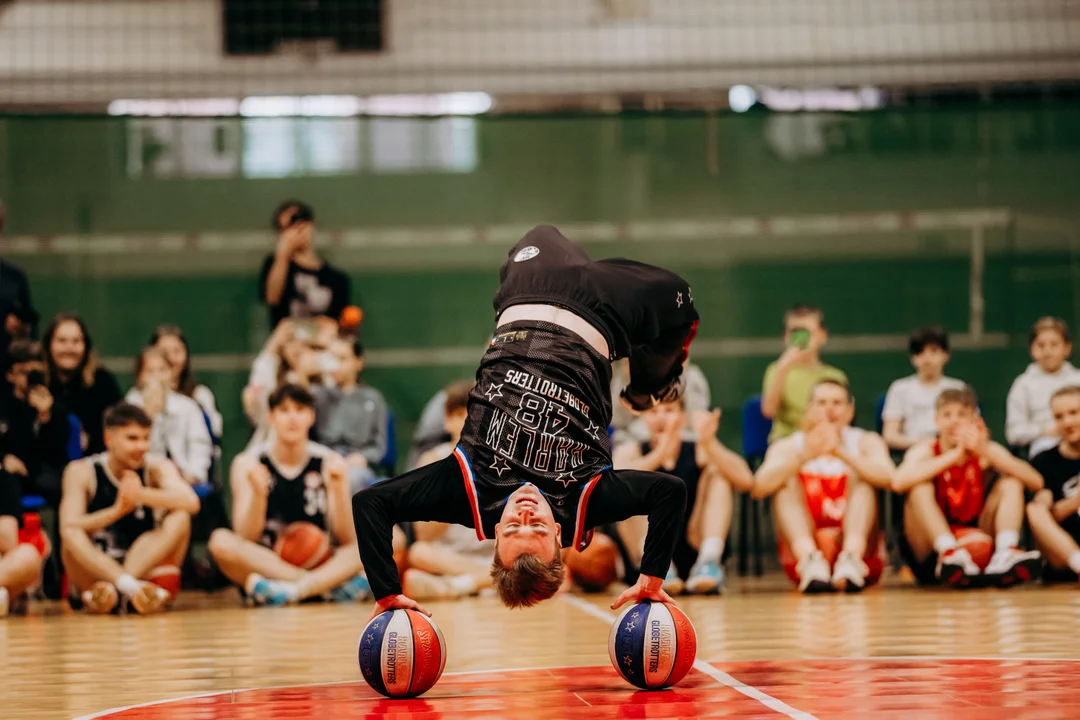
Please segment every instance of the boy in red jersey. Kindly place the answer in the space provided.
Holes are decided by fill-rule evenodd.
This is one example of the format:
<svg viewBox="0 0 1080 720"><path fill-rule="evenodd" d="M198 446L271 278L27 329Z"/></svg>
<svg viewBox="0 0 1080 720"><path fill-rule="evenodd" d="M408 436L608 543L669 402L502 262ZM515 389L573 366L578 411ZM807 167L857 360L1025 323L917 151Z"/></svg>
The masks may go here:
<svg viewBox="0 0 1080 720"><path fill-rule="evenodd" d="M976 396L970 388L943 390L936 402L935 421L939 434L938 438L920 441L908 451L896 474L893 489L899 493L907 493L904 521L905 535L914 573L921 582L943 581L954 586L967 587L981 576L990 584L1006 586L1031 580L1039 568L1040 553L1022 551L1017 547L1024 516L1024 490L1042 490L1043 478L1031 465L1015 457L1003 446L990 440L988 432L978 413ZM994 538L994 555L982 572L969 552L957 542L957 532L964 527L976 528Z"/></svg>
<svg viewBox="0 0 1080 720"><path fill-rule="evenodd" d="M802 430L771 444L756 475L751 493L757 498L775 495L773 508L785 570L804 594L840 590L856 593L875 583L881 574L883 562L877 525L875 488L889 487L895 470L884 440L878 434L851 427L856 409L848 385L830 378L818 382L813 388ZM830 537L839 542L839 553L826 553L825 542Z"/></svg>

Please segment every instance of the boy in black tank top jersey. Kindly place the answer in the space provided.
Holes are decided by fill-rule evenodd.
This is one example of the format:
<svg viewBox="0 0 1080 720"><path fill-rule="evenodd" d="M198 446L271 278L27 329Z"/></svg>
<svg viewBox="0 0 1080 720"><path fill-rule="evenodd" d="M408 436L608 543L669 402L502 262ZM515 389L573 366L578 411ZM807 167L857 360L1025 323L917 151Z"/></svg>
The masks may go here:
<svg viewBox="0 0 1080 720"><path fill-rule="evenodd" d="M214 530L209 541L209 551L222 572L245 591L255 605L285 605L328 593L337 601L354 601L366 598L369 593L359 556L352 520L345 460L328 448L307 440L315 418L314 401L308 390L296 385L284 385L269 396L269 420L273 438L266 446L238 455L229 471L233 502L233 528ZM273 548L280 534L289 524L307 522L326 532L331 546L336 546L329 560L309 571L285 561Z"/></svg>
<svg viewBox="0 0 1080 720"><path fill-rule="evenodd" d="M59 514L63 541L62 558L70 580L88 613L108 613L119 607L122 598L141 614L159 612L172 600L172 593L148 580L167 569L175 577L187 551L192 515L199 511L199 499L170 460L148 455L151 420L141 408L122 402L106 410L104 419L106 452L69 464L64 473L62 497Z"/></svg>
<svg viewBox="0 0 1080 720"><path fill-rule="evenodd" d="M732 487L748 491L753 483L752 471L742 457L724 447L716 437L720 411L694 413L690 419L697 438L696 442L683 442L682 436L687 420L682 399L659 405L642 415L650 436L649 441L641 444L631 441L616 448L614 456L615 467L669 473L682 479L686 485L688 502L682 520L681 530L663 587L672 596L686 591L693 594L714 594L721 591L724 581L722 557L732 515ZM641 548L645 529L637 517L619 524L619 529L632 555Z"/></svg>
<svg viewBox="0 0 1080 720"><path fill-rule="evenodd" d="M1027 517L1036 542L1047 563L1044 578L1048 581L1076 581L1080 573L1080 387L1070 386L1058 390L1052 397L1050 402L1059 441L1058 445L1035 456L1031 465L1043 476L1045 488L1039 491L1027 508Z"/></svg>

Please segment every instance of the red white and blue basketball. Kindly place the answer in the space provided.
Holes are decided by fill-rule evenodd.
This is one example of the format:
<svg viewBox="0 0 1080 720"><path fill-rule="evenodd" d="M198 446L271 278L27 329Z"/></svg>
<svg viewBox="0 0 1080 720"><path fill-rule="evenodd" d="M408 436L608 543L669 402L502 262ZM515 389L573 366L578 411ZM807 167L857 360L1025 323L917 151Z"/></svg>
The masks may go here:
<svg viewBox="0 0 1080 720"><path fill-rule="evenodd" d="M628 682L642 689L661 689L678 683L690 670L696 660L697 636L691 621L679 608L671 604L655 602L642 602L625 609L611 628L609 639L609 656L614 667Z"/></svg>
<svg viewBox="0 0 1080 720"><path fill-rule="evenodd" d="M360 639L358 651L359 666L366 682L380 694L393 698L415 697L429 690L442 675L446 660L446 646L442 633L430 618L416 610L397 609L381 613L367 624Z"/></svg>

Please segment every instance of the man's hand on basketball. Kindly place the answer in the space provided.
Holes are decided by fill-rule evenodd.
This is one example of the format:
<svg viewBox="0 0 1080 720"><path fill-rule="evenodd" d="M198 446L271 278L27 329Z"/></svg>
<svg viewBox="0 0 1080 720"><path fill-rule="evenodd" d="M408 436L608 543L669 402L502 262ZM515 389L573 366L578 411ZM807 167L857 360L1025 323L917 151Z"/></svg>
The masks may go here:
<svg viewBox="0 0 1080 720"><path fill-rule="evenodd" d="M269 470L263 463L255 463L247 474L248 480L254 492L260 497L265 497L269 494L270 476Z"/></svg>
<svg viewBox="0 0 1080 720"><path fill-rule="evenodd" d="M370 615L369 621L385 611L396 609L412 609L430 617L431 613L419 605L416 601L402 594L388 596L378 601L371 616Z"/></svg>
<svg viewBox="0 0 1080 720"><path fill-rule="evenodd" d="M614 610L631 601L637 603L646 600L676 604L672 597L662 589L663 580L656 577L640 574L635 585L626 589L610 607Z"/></svg>

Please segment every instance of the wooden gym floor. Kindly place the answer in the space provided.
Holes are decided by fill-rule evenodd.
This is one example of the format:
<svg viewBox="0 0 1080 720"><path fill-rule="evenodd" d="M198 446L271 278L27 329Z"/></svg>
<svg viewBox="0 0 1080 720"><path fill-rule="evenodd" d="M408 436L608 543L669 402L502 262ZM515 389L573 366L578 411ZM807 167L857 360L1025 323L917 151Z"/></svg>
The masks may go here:
<svg viewBox="0 0 1080 720"><path fill-rule="evenodd" d="M174 720L337 718L617 718L733 717L864 718L1077 718L1080 712L1080 585L958 592L895 586L854 596L799 597L779 576L760 580L733 579L722 598L681 598L699 634L698 665L676 689L658 693L638 692L616 675L607 658L610 596L565 596L528 611L506 611L492 598L429 605L450 646L446 674L430 693L415 701L381 699L360 680L355 657L356 640L372 606L313 605L276 609L242 609L233 590L211 597L186 593L175 612L153 617L85 617L54 604L33 606L29 616L0 620L0 719L15 720L90 718L167 718Z"/></svg>

